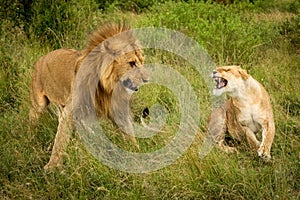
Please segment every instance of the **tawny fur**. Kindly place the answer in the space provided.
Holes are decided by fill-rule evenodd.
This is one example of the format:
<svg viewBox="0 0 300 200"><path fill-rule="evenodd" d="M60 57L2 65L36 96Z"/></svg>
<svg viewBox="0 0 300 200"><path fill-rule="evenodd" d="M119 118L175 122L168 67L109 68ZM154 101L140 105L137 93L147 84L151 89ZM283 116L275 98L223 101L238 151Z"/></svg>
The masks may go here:
<svg viewBox="0 0 300 200"><path fill-rule="evenodd" d="M81 83L82 90L92 90L94 88L95 93L91 94L96 112L98 118L105 117L113 120L117 119L117 124L121 126L121 129L130 134L134 134L129 110L124 111L124 106L121 102L128 102L132 88L137 88L149 79L147 71L143 66L144 62L144 58L140 47L129 26L124 24L108 23L99 28L89 39L86 48L81 51L70 49L60 49L53 51L42 57L36 62L31 87L30 96L31 100L30 119L33 124L33 126L37 124L40 116L49 103L53 103L58 109L58 113L59 123L50 160L44 168L47 169L62 166L63 156L69 141L70 133L73 129L72 115L73 89L77 73L81 70L86 70L88 75L85 81ZM117 89L117 96L118 102L111 101L115 86ZM89 85L89 80L97 79L98 85ZM130 88L121 81L126 81L130 83ZM136 144L135 138L131 136L132 141Z"/></svg>
<svg viewBox="0 0 300 200"><path fill-rule="evenodd" d="M266 91L262 85L251 76L243 69L238 66L224 66L222 67L218 67L213 73L213 78L216 79L221 77L227 80L226 86L221 88L215 88L213 92L216 95L220 95L226 93L229 97L225 104L213 111L209 117L208 126L208 134L214 138L220 148L228 152L234 152L236 148L227 146L224 143L225 134L228 133L235 139L239 141L247 141L252 148L257 151L258 155L262 157L266 161L270 160L271 156L270 152L274 137L275 132L275 128L272 109L268 93ZM262 136L262 141L258 141L256 134L261 132Z"/></svg>

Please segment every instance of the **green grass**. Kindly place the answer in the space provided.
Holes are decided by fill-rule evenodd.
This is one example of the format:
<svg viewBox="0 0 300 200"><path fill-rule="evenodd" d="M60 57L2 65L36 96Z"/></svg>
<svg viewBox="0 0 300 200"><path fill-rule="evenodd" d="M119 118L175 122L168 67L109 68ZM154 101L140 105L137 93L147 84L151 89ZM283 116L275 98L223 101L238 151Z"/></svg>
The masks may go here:
<svg viewBox="0 0 300 200"><path fill-rule="evenodd" d="M110 6L107 10L99 10L95 5L83 0L70 6L67 11L73 13L65 24L65 31L57 30L57 37L49 36L50 41L39 40L34 31L45 27L38 25L45 16L35 16L37 24L27 27L32 32L26 33L11 20L2 20L0 35L0 193L1 199L300 199L300 131L300 101L299 88L300 84L299 15L299 2L291 0L275 1L271 4L259 1L255 4L241 3L227 6L198 2L168 2L151 5L137 15L129 11L122 12L119 7ZM164 27L179 31L194 39L203 46L217 65L228 64L239 64L248 70L250 74L262 83L270 94L275 116L276 134L272 149L273 160L269 163L263 163L247 145L241 145L237 154L226 154L215 149L201 161L198 156L205 130L206 120L210 110L209 92L201 76L183 59L162 51L145 51L147 62L155 62L171 66L186 78L191 84L198 98L201 115L194 141L186 153L172 164L157 171L137 174L123 172L107 167L93 157L84 147L76 133L74 135L68 148L62 171L44 172L43 167L49 160L57 126L55 110L51 107L44 114L37 130L30 132L28 119L29 105L29 88L34 63L39 57L55 48L66 47L80 49L84 46L88 33L96 29L100 24L108 19L115 20L125 19L131 22L134 27ZM150 106L158 102L170 112L163 132L150 139L139 139L142 152L149 152L160 148L167 144L177 131L180 118L180 111L176 97L167 89L158 85L146 85L136 94L132 110L138 116L146 106ZM122 148L131 150L131 143L123 141L114 126L106 122L105 127L111 139ZM56 28L61 28L59 23Z"/></svg>

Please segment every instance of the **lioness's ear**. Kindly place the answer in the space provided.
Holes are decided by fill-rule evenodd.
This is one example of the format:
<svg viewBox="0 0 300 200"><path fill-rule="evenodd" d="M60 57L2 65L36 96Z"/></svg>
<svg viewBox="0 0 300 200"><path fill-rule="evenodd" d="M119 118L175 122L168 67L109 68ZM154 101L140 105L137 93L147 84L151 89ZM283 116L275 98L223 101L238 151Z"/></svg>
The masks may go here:
<svg viewBox="0 0 300 200"><path fill-rule="evenodd" d="M238 70L240 75L241 75L242 79L246 80L247 79L248 79L250 75L247 73L247 70L241 68Z"/></svg>

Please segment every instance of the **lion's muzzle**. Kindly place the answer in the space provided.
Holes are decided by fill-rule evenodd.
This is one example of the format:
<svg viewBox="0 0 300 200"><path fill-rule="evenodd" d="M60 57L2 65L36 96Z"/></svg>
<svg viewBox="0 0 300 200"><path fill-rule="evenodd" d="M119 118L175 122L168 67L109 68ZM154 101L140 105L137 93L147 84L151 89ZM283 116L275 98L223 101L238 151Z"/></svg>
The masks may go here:
<svg viewBox="0 0 300 200"><path fill-rule="evenodd" d="M135 86L132 81L128 78L125 80L123 80L123 85L127 88L133 91L138 91L138 86Z"/></svg>

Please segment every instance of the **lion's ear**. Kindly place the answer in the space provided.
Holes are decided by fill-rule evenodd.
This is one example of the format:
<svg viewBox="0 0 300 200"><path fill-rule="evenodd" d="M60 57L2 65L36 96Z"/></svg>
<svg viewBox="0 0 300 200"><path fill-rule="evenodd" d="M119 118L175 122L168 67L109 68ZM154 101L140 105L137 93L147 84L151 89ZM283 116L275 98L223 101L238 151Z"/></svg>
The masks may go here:
<svg viewBox="0 0 300 200"><path fill-rule="evenodd" d="M241 75L242 79L246 80L247 79L248 79L250 75L247 73L247 70L241 68L238 70L240 75Z"/></svg>

